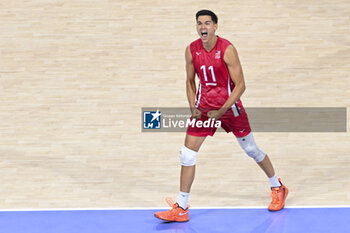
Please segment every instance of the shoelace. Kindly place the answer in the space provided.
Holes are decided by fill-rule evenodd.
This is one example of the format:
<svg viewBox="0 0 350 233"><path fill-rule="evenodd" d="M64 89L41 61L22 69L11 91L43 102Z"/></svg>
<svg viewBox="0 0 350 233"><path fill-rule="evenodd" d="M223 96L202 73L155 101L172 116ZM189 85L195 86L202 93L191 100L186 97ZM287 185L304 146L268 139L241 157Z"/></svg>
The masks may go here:
<svg viewBox="0 0 350 233"><path fill-rule="evenodd" d="M166 201L168 204L172 209L170 210L171 212L176 211L176 208L177 206L172 199L167 197L166 200Z"/></svg>
<svg viewBox="0 0 350 233"><path fill-rule="evenodd" d="M172 200L172 199L167 197L166 200L166 201L168 204L172 209L169 211L176 211L177 207L179 207L179 205ZM188 207L189 209L189 204Z"/></svg>
<svg viewBox="0 0 350 233"><path fill-rule="evenodd" d="M174 202L172 199L167 197L166 200L166 201L170 207L174 208L175 203Z"/></svg>
<svg viewBox="0 0 350 233"><path fill-rule="evenodd" d="M275 204L279 202L279 196L278 195L279 189L273 189L271 195L272 199L272 203Z"/></svg>

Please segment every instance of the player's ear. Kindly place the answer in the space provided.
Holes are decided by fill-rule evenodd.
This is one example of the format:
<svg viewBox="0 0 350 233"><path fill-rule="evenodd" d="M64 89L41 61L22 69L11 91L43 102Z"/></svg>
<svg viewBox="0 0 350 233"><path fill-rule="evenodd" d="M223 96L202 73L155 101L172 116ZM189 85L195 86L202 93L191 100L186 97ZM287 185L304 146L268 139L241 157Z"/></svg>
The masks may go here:
<svg viewBox="0 0 350 233"><path fill-rule="evenodd" d="M214 26L215 32L218 28L218 24L214 24Z"/></svg>

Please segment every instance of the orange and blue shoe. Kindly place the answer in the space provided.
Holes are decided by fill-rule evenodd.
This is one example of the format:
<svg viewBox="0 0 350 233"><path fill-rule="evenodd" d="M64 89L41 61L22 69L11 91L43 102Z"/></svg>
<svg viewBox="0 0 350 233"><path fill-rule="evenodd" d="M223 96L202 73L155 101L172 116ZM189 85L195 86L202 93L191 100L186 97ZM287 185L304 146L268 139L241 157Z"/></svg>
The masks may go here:
<svg viewBox="0 0 350 233"><path fill-rule="evenodd" d="M174 203L172 199L168 198L166 198L166 201L172 209L165 211L155 213L154 216L159 219L164 220L168 222L184 222L189 221L189 214L188 216L189 204L185 210L178 205L178 203Z"/></svg>
<svg viewBox="0 0 350 233"><path fill-rule="evenodd" d="M286 197L287 199L288 192L288 188L284 185L282 183L280 178L278 179L281 185L280 187L275 187L271 188L271 195L272 201L268 207L268 210L271 211L278 211L284 208Z"/></svg>

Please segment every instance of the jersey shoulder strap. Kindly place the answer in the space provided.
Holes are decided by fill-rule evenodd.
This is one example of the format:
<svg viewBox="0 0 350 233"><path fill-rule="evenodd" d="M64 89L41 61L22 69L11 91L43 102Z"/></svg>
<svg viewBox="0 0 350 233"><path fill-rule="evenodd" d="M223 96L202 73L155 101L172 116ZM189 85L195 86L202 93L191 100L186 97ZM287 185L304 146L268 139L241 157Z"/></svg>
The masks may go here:
<svg viewBox="0 0 350 233"><path fill-rule="evenodd" d="M219 37L218 36L219 43L220 43L218 47L219 47L219 48L222 52L222 54L224 54L226 49L227 49L227 47L231 45L233 46L231 42L226 39Z"/></svg>
<svg viewBox="0 0 350 233"><path fill-rule="evenodd" d="M202 48L202 42L200 38L194 41L190 44L190 50L192 57L193 60L195 56L197 51L197 54Z"/></svg>

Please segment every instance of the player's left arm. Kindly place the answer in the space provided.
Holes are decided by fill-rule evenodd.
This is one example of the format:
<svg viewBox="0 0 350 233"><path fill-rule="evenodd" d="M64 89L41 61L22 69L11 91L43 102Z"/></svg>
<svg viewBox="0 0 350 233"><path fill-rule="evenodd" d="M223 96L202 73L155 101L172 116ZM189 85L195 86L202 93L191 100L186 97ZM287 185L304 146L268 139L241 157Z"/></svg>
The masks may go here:
<svg viewBox="0 0 350 233"><path fill-rule="evenodd" d="M227 47L227 48L224 55L224 62L225 62L229 72L231 79L235 85L235 86L232 92L227 100L224 104L220 109L216 111L212 111L212 113L207 115L211 118L219 119L241 96L244 92L246 87L245 86L244 78L242 69L238 55L237 50L231 45Z"/></svg>

